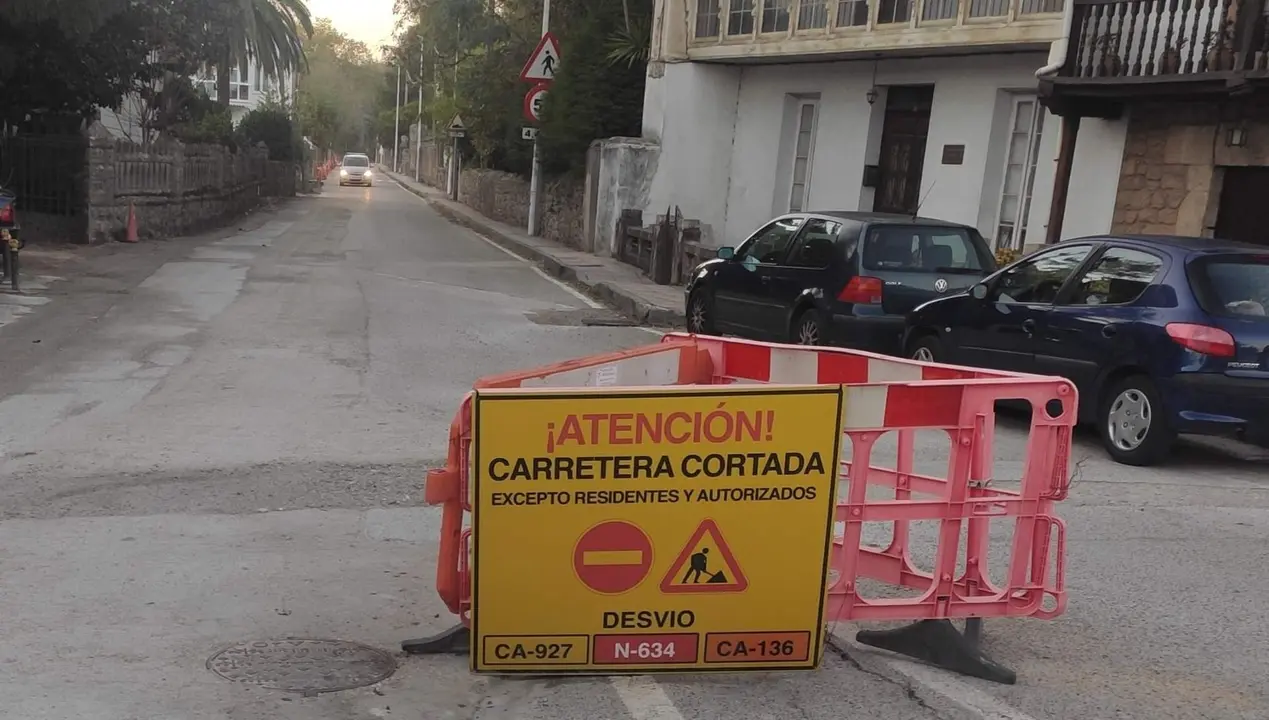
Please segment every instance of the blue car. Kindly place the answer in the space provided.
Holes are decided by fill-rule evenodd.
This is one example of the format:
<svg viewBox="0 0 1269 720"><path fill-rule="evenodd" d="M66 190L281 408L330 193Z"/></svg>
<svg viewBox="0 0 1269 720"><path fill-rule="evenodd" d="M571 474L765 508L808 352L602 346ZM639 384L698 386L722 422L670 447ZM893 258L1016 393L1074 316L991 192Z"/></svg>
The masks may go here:
<svg viewBox="0 0 1269 720"><path fill-rule="evenodd" d="M1269 248L1212 239L1146 236L1075 238L1047 248L998 271L965 291L925 303L908 314L904 335L905 354L913 359L1066 377L1079 387L1079 420L1096 424L1108 452L1118 462L1145 467L1165 459L1178 434L1230 435L1264 445L1269 437Z"/></svg>

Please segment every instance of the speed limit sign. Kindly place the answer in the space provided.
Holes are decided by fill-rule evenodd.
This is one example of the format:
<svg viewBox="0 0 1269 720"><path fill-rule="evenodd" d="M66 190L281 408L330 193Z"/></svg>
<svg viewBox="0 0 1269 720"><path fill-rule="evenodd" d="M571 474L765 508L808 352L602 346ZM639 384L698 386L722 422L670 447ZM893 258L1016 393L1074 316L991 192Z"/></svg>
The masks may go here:
<svg viewBox="0 0 1269 720"><path fill-rule="evenodd" d="M543 103L549 89L549 84L543 83L535 86L528 91L524 98L523 112L526 119L533 122L538 122L541 117Z"/></svg>

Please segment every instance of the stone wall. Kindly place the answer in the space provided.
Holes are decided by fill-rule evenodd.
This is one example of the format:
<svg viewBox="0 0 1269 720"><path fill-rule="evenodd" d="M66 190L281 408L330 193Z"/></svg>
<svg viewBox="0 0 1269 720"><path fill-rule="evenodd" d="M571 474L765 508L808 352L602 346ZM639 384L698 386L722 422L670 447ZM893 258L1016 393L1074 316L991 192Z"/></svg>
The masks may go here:
<svg viewBox="0 0 1269 720"><path fill-rule="evenodd" d="M514 174L493 170L476 169L462 171L459 192L459 200L486 216L520 228L527 227L529 212L529 182ZM542 237L575 248L580 248L584 227L583 213L584 184L576 181L562 180L544 184L542 202Z"/></svg>
<svg viewBox="0 0 1269 720"><path fill-rule="evenodd" d="M171 140L139 145L96 134L89 138L87 156L86 239L89 243L121 238L126 231L129 207L134 207L141 236L165 236L206 229L226 219L250 211L268 196L294 196L296 188L295 168L291 163L269 162L265 148L242 149L238 153L217 145L185 145Z"/></svg>
<svg viewBox="0 0 1269 720"><path fill-rule="evenodd" d="M529 181L517 175L489 169L463 169L460 175L459 200L487 217L527 230L529 204ZM591 251L586 235L585 183L579 180L566 179L543 183L541 227L543 237L575 249ZM447 187L447 145L425 138L421 150L411 145L408 157L401 157L401 174L412 177L415 173L415 157L420 157L419 179L424 183L443 190ZM606 240L602 247L593 249L600 254L607 254L609 250Z"/></svg>
<svg viewBox="0 0 1269 720"><path fill-rule="evenodd" d="M1223 166L1269 165L1269 106L1262 101L1231 102L1222 108L1214 103L1175 103L1145 104L1131 108L1128 130L1111 231L1116 233L1170 234L1192 236L1210 235L1215 224ZM1246 141L1242 147L1230 147L1226 141L1227 133L1236 121L1246 130Z"/></svg>
<svg viewBox="0 0 1269 720"><path fill-rule="evenodd" d="M417 134L411 126L410 142L401 148L399 162L399 173L409 177L416 177L420 181L432 186L444 189L446 185L446 159L445 148L433 140L425 134L421 149L418 145ZM390 163L392 150L388 149L385 154ZM416 163L420 168L416 174Z"/></svg>

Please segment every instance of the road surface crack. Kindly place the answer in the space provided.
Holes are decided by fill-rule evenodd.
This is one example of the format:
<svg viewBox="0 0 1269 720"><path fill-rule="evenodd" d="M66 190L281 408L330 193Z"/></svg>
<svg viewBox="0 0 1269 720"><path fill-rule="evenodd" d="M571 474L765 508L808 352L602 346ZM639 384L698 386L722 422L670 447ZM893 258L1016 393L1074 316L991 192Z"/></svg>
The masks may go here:
<svg viewBox="0 0 1269 720"><path fill-rule="evenodd" d="M907 698L936 718L946 718L946 716L933 707L918 694L912 683L877 670L867 667L851 654L850 651L830 636L826 642L827 647L836 653L840 659L845 661L858 671L877 678L902 690Z"/></svg>

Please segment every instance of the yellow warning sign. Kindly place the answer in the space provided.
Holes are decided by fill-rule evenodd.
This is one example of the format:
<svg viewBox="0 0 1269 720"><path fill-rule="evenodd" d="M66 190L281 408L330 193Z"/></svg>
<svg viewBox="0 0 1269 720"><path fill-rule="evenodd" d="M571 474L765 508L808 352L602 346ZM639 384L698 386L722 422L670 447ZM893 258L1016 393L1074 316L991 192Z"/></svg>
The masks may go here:
<svg viewBox="0 0 1269 720"><path fill-rule="evenodd" d="M836 495L842 395L838 387L734 386L713 388L486 390L476 392L471 469L473 500L472 670L502 673L581 673L814 668L822 655L826 569Z"/></svg>
<svg viewBox="0 0 1269 720"><path fill-rule="evenodd" d="M748 587L748 581L727 544L723 539L716 523L711 519L705 519L689 539L661 582L662 593L713 593L742 592Z"/></svg>

